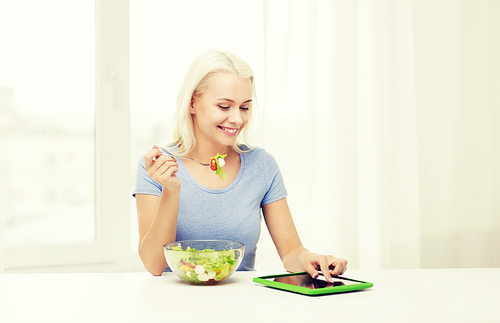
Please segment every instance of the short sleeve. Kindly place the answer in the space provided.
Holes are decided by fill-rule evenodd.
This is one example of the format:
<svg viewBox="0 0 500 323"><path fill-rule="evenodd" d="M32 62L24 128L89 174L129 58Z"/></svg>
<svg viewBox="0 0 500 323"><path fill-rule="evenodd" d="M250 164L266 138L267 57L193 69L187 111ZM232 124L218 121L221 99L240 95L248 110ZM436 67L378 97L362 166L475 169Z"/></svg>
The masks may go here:
<svg viewBox="0 0 500 323"><path fill-rule="evenodd" d="M264 171L266 175L266 179L267 191L263 199L262 198L261 206L272 203L281 199L287 196L287 192L284 183L280 170L276 161L272 155L268 154L266 160L265 166L266 166Z"/></svg>
<svg viewBox="0 0 500 323"><path fill-rule="evenodd" d="M161 196L162 190L162 185L152 179L148 174L145 168L145 160L143 155L138 162L136 177L136 181L134 190L132 196L134 197L138 194L143 194Z"/></svg>

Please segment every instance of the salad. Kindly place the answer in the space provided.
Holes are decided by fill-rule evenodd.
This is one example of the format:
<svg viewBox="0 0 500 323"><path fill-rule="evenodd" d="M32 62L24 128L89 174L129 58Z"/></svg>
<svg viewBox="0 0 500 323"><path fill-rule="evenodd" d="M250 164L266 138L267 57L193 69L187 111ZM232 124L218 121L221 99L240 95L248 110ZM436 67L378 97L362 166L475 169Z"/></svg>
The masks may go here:
<svg viewBox="0 0 500 323"><path fill-rule="evenodd" d="M208 284L217 282L223 280L229 276L233 267L236 263L235 250L228 250L216 251L212 249L206 249L198 251L193 248L188 247L185 251L181 247L175 246L171 250L183 251L178 253L178 259L175 259L171 269L178 275L185 280L189 282L198 284L203 283Z"/></svg>
<svg viewBox="0 0 500 323"><path fill-rule="evenodd" d="M227 179L227 174L225 173L224 172L222 168L225 164L225 160L223 159L228 155L221 155L217 152L217 156L211 158L210 163L210 168L217 173L215 174L220 176L219 177L223 180Z"/></svg>

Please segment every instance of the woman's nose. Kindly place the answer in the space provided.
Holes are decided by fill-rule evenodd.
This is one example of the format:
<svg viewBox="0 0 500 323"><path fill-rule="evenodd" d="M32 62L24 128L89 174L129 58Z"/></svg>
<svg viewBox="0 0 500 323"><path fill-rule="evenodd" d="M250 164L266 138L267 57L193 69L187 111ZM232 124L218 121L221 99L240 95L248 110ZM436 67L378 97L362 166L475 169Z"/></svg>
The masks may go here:
<svg viewBox="0 0 500 323"><path fill-rule="evenodd" d="M238 109L230 109L232 110L228 119L229 122L234 124L241 125L243 121L239 107Z"/></svg>

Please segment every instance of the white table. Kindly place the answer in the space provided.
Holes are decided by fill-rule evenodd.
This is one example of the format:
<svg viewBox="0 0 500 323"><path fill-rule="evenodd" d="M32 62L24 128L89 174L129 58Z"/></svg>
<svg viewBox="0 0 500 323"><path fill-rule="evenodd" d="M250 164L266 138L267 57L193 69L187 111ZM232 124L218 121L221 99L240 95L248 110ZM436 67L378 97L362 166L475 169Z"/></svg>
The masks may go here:
<svg viewBox="0 0 500 323"><path fill-rule="evenodd" d="M462 322L500 322L500 268L490 269L387 270L367 271L349 270L346 277L373 282L375 287L362 291L343 294L312 297L281 291L253 283L251 278L270 272L238 272L219 285L198 286L185 283L171 273L156 278L147 273L82 274L0 274L0 323L21 322L173 322L177 323L236 322Z"/></svg>

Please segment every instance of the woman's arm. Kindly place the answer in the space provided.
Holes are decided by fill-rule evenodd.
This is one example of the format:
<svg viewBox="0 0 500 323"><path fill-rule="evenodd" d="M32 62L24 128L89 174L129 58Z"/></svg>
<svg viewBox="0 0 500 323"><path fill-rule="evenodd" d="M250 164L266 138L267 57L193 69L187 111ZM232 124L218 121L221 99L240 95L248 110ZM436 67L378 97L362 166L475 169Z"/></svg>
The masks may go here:
<svg viewBox="0 0 500 323"><path fill-rule="evenodd" d="M164 254L163 247L167 243L175 241L179 200L179 194L169 194L163 191L161 197L151 195L137 194L136 199L138 216L139 236L139 255L146 269L153 275L161 275L165 269L167 265Z"/></svg>
<svg viewBox="0 0 500 323"><path fill-rule="evenodd" d="M303 246L296 229L287 203L286 198L274 202L263 206L263 212L265 221L273 241L282 260L284 266L287 271L293 272L306 271L315 279L319 274L317 270L321 270L328 281L331 281L331 275L340 275L345 272L347 264L347 260L340 258L336 258L330 255L323 255L312 253Z"/></svg>
<svg viewBox="0 0 500 323"><path fill-rule="evenodd" d="M164 254L163 247L166 243L175 241L179 203L180 189L180 182L176 176L177 168L175 158L161 155L162 151L156 146L145 155L145 167L150 177L162 185L162 193L160 197L154 195L136 194L136 202L138 215L139 237L139 255L146 269L154 275L161 275L167 265Z"/></svg>

